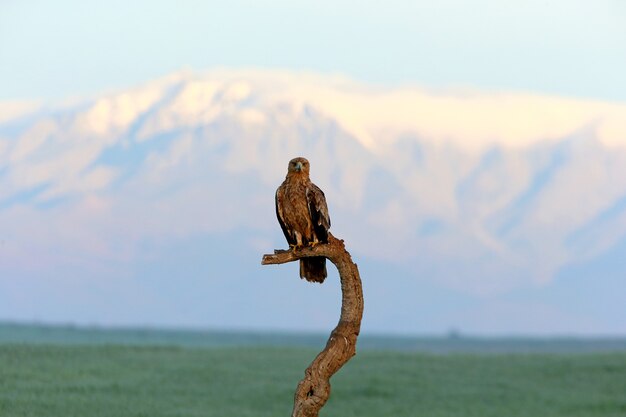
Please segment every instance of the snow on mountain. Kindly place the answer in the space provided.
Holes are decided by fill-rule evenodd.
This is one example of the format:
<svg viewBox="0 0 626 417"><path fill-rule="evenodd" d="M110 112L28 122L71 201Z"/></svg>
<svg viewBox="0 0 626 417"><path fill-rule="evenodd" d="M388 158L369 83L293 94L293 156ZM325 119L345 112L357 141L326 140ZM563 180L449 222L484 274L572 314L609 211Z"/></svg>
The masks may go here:
<svg viewBox="0 0 626 417"><path fill-rule="evenodd" d="M274 191L284 177L287 161L296 155L306 156L312 162L311 177L327 194L335 234L345 239L355 256L400 267L410 275L469 294L486 295L548 284L564 271L612 252L621 258L626 237L626 105L534 95L371 87L341 77L270 71L222 71L203 74L178 73L132 89L83 100L70 106L48 105L11 110L10 103L0 106L4 118L0 119L0 208L2 252L1 276L69 267L104 270L114 265L127 265L157 247L199 236L219 236L259 253L285 245L274 216Z"/></svg>

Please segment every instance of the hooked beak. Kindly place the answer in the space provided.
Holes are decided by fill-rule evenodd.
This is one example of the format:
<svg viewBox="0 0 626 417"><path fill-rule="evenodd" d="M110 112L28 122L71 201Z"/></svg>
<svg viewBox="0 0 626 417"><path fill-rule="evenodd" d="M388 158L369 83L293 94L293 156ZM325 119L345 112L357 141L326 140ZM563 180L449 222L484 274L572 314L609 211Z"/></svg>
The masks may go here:
<svg viewBox="0 0 626 417"><path fill-rule="evenodd" d="M297 162L295 168L295 169L297 172L301 172L302 168L302 164L301 162Z"/></svg>

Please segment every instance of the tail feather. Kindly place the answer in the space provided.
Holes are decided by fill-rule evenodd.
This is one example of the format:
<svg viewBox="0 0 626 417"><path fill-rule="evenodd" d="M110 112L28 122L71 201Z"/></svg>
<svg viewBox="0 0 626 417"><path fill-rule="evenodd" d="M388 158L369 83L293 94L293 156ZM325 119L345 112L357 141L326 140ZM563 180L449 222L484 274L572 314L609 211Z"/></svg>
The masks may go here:
<svg viewBox="0 0 626 417"><path fill-rule="evenodd" d="M314 282L323 283L323 282L327 276L326 261L326 257L311 257L311 258L300 259L300 277L305 279L310 282Z"/></svg>

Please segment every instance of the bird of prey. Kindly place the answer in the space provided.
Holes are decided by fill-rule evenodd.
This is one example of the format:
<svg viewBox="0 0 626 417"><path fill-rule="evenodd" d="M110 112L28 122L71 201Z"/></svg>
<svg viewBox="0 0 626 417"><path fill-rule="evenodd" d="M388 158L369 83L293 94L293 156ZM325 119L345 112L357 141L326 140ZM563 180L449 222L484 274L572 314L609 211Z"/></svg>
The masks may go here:
<svg viewBox="0 0 626 417"><path fill-rule="evenodd" d="M321 189L311 182L309 175L310 166L308 160L302 157L292 159L289 163L287 174L283 183L278 187L275 197L277 218L290 247L300 248L309 245L313 246L319 243L327 243L330 220L325 196ZM326 263L326 257L309 257L300 260L300 277L312 282L322 283L327 276Z"/></svg>

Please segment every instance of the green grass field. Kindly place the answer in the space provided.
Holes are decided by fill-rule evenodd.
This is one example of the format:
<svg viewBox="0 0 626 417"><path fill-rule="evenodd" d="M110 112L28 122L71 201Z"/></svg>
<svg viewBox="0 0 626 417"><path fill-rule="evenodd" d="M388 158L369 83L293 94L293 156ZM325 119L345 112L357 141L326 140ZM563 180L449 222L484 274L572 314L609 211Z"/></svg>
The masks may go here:
<svg viewBox="0 0 626 417"><path fill-rule="evenodd" d="M141 345L70 344L61 345L1 343L0 348L0 417L79 417L238 416L290 416L294 390L305 369L318 351L304 347L176 347ZM442 355L413 352L362 350L332 380L333 387L330 400L322 410L321 416L350 417L420 416L489 417L526 416L531 417L626 416L626 353L545 354L450 354Z"/></svg>
<svg viewBox="0 0 626 417"><path fill-rule="evenodd" d="M137 346L97 346L0 345L0 415L4 417L138 416L290 416L293 393L303 371L316 354L314 350L299 348L193 348ZM331 398L322 411L322 416L456 416L526 416L531 417L546 416L626 416L626 353L562 355L544 354L520 355L439 355L412 353L364 351L360 353L332 379L333 388Z"/></svg>

